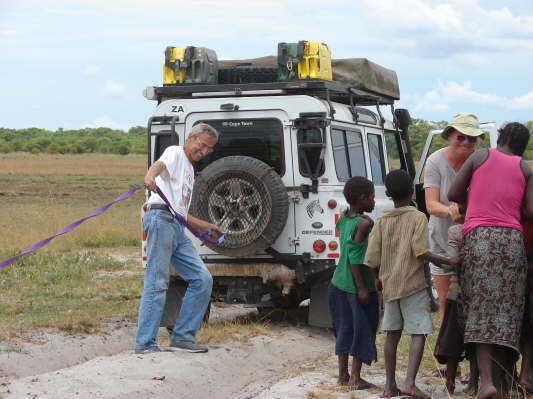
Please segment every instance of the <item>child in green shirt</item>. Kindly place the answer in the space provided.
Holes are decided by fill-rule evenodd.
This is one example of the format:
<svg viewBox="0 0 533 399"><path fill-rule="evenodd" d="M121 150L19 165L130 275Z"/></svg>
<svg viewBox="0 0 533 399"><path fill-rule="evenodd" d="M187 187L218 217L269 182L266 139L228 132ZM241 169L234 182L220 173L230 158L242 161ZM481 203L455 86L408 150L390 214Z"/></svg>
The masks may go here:
<svg viewBox="0 0 533 399"><path fill-rule="evenodd" d="M341 254L329 288L328 296L330 309L336 341L336 347L335 351L338 356L339 372L338 384L347 385L353 389L367 389L374 386L361 378L360 374L363 363L370 365L372 361L377 361L377 354L375 341L379 318L378 297L375 288L375 279L373 271L363 263L368 242L368 235L373 225L373 221L363 212L371 212L375 206L374 195L374 187L372 182L363 177L357 176L347 181L344 188L344 196L349 205L349 209L339 217L336 227L339 232ZM349 355L353 356L351 373L348 372L348 361Z"/></svg>

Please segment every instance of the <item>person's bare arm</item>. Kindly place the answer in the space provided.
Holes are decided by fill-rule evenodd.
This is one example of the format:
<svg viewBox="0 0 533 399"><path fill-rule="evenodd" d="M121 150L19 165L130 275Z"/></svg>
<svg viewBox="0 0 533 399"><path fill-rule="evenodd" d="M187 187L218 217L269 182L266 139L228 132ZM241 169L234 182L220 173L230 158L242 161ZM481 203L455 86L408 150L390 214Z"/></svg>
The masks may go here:
<svg viewBox="0 0 533 399"><path fill-rule="evenodd" d="M367 305L369 302L369 293L367 288L364 283L361 273L360 264L351 264L350 266L355 285L357 288L357 297L360 303ZM362 243L366 238L369 233L369 231L373 224L373 221L368 217L364 217L366 218L361 218L357 224L356 229L353 236L353 240L358 243Z"/></svg>
<svg viewBox="0 0 533 399"><path fill-rule="evenodd" d="M450 216L453 222L456 223L462 224L464 221L464 214L462 214L459 208L459 205L455 203L452 204L456 206L450 207ZM463 212L465 211L463 208Z"/></svg>
<svg viewBox="0 0 533 399"><path fill-rule="evenodd" d="M447 271L450 270L454 270L457 265L461 261L457 258L452 259L434 254L428 251L416 257L424 261L430 262L443 269ZM446 267L442 265L450 266L451 267Z"/></svg>
<svg viewBox="0 0 533 399"><path fill-rule="evenodd" d="M424 170L424 184L425 202L427 211L430 215L441 218L447 218L449 215L449 210L450 206L442 203L442 198L440 198L440 187L442 183L442 177L440 169L436 163L433 156L430 156Z"/></svg>
<svg viewBox="0 0 533 399"><path fill-rule="evenodd" d="M364 283L361 273L359 263L350 265L351 270L354 280L354 282L357 288L357 297L358 301L366 306L369 302L369 293L367 288Z"/></svg>
<svg viewBox="0 0 533 399"><path fill-rule="evenodd" d="M165 164L161 161L159 160L154 163L151 166L147 172L145 176L144 181L146 188L151 191L155 192L156 183L155 182L155 178L161 174L166 168Z"/></svg>
<svg viewBox="0 0 533 399"><path fill-rule="evenodd" d="M521 165L523 171L526 179L526 187L524 199L523 209L523 213L524 217L529 218L533 218L533 172L529 166L526 161L522 160Z"/></svg>
<svg viewBox="0 0 533 399"><path fill-rule="evenodd" d="M473 153L465 162L454 179L448 193L448 200L454 202L463 204L466 203L467 195L467 190L470 184L471 179L474 172L488 157L488 149L481 149Z"/></svg>
<svg viewBox="0 0 533 399"><path fill-rule="evenodd" d="M368 217L362 217L358 223L357 226L353 239L355 242L360 243L364 241L369 233L370 230L373 225L373 221Z"/></svg>
<svg viewBox="0 0 533 399"><path fill-rule="evenodd" d="M426 208L429 214L438 217L442 218L446 218L450 215L452 211L451 207L457 207L456 204L447 205L440 203L440 187L428 187L423 190L425 190L425 194Z"/></svg>
<svg viewBox="0 0 533 399"><path fill-rule="evenodd" d="M218 234L224 234L224 232L217 226L213 224L206 221L204 221L193 216L189 214L187 216L187 223L194 229L201 232L205 232L209 230L212 230L215 234L211 236L217 238Z"/></svg>

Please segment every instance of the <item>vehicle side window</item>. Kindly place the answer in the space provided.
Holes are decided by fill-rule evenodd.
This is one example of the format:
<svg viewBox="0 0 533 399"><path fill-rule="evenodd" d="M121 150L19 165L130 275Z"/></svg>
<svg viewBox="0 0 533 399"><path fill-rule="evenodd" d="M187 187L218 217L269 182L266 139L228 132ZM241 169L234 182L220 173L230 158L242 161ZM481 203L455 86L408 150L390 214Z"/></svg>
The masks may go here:
<svg viewBox="0 0 533 399"><path fill-rule="evenodd" d="M384 133L385 139L388 165L390 171L401 168L401 154L402 154L395 136L396 133Z"/></svg>
<svg viewBox="0 0 533 399"><path fill-rule="evenodd" d="M384 182L385 170L383 150L382 142L382 138L380 135L372 134L368 134L367 136L369 151L371 171L372 173L372 179L375 184L383 184Z"/></svg>
<svg viewBox="0 0 533 399"><path fill-rule="evenodd" d="M357 108L358 114L358 121L361 122L370 124L377 125L377 118L374 114L369 111L365 109Z"/></svg>
<svg viewBox="0 0 533 399"><path fill-rule="evenodd" d="M366 171L365 160L363 145L362 136L360 132L350 131L346 131L346 138L348 149L348 158L350 166L351 173L350 177L357 176L366 176L367 175Z"/></svg>
<svg viewBox="0 0 533 399"><path fill-rule="evenodd" d="M354 176L366 176L366 170L363 146L361 133L356 131L342 130L333 128L331 131L332 146L337 176L340 181L345 181Z"/></svg>
<svg viewBox="0 0 533 399"><path fill-rule="evenodd" d="M331 130L332 146L333 152L335 165L337 176L340 181L346 180L350 177L349 173L347 156L345 144L344 139L344 131L333 129Z"/></svg>

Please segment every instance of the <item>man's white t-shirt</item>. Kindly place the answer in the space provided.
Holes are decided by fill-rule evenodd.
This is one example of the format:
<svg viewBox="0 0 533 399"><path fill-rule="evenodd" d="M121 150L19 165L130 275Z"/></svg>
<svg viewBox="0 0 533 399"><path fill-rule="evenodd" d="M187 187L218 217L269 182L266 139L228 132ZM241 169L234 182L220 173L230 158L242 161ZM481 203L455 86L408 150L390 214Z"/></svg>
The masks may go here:
<svg viewBox="0 0 533 399"><path fill-rule="evenodd" d="M194 168L184 152L182 146L168 146L159 159L165 164L166 168L155 180L156 184L162 191L167 198L174 209L182 216L186 219L191 201L194 181ZM156 193L152 193L147 203L158 204L164 204L162 198Z"/></svg>

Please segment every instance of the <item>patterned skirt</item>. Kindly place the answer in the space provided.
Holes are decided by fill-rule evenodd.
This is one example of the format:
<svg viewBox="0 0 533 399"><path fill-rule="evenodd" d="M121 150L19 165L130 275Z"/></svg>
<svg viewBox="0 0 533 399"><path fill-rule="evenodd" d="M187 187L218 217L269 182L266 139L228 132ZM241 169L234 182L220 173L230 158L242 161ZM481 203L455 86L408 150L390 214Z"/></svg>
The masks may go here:
<svg viewBox="0 0 533 399"><path fill-rule="evenodd" d="M465 236L461 252L462 260L461 286L464 311L465 326L464 343L478 343L497 344L511 348L518 352L524 307L524 297L526 281L527 266L522 233L515 229L500 227L477 227Z"/></svg>

